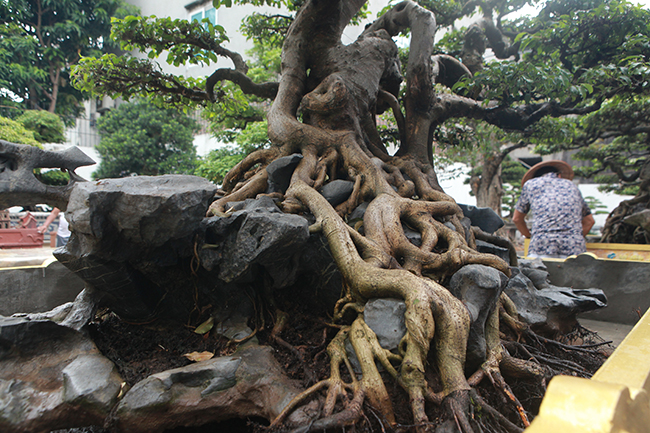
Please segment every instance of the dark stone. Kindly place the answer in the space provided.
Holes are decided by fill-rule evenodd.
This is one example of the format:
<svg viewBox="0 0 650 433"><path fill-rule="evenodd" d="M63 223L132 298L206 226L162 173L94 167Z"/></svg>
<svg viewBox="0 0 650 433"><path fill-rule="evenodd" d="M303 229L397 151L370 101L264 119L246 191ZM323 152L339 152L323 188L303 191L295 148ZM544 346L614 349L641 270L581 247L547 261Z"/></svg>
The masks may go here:
<svg viewBox="0 0 650 433"><path fill-rule="evenodd" d="M493 209L486 207L479 207L463 204L458 204L464 215L470 219L473 226L475 226L488 233L493 233L504 225L503 221Z"/></svg>
<svg viewBox="0 0 650 433"><path fill-rule="evenodd" d="M67 245L54 251L57 259L74 272L96 291L101 305L109 308L125 319L135 321L148 320L155 316L173 317L184 321L195 307L194 302L182 289L192 277L190 267L196 240L202 238L201 223L217 187L203 178L181 175L167 175L155 177L143 176L79 183L71 195L67 216L73 233Z"/></svg>
<svg viewBox="0 0 650 433"><path fill-rule="evenodd" d="M413 230L403 225L402 229L403 227L404 234L409 241L414 245L418 247L422 246L422 238L421 233Z"/></svg>
<svg viewBox="0 0 650 433"><path fill-rule="evenodd" d="M4 432L37 432L102 424L117 401L122 381L111 361L103 357L90 339L72 328L61 326L49 320L32 320L14 317L10 318L0 317L0 430Z"/></svg>
<svg viewBox="0 0 650 433"><path fill-rule="evenodd" d="M117 431L136 433L151 433L167 431L176 427L189 427L236 418L262 417L272 421L301 389L286 377L275 359L271 348L252 345L231 356L217 358L153 375L135 385L120 402L110 423L110 427ZM289 417L290 422L308 422L311 408L305 405Z"/></svg>
<svg viewBox="0 0 650 433"><path fill-rule="evenodd" d="M348 222L353 224L354 223L361 220L362 221L366 211L369 204L368 202L363 202L357 206L348 216Z"/></svg>
<svg viewBox="0 0 650 433"><path fill-rule="evenodd" d="M369 299L364 308L364 318L365 322L375 333L382 348L389 350L393 350L397 349L401 340L406 333L406 328L404 316L406 309L406 305L403 300L385 298Z"/></svg>
<svg viewBox="0 0 650 433"><path fill-rule="evenodd" d="M96 163L77 147L72 147L60 152L47 151L34 146L18 144L0 140L0 209L4 209L14 206L31 206L42 203L47 203L65 211L71 192L79 180L84 181L73 171L78 167L91 165ZM70 173L70 182L64 186L55 186L47 185L36 178L33 171L37 168L59 168Z"/></svg>
<svg viewBox="0 0 650 433"><path fill-rule="evenodd" d="M541 269L533 267L533 272L526 268L529 264L525 260L520 263L520 268L512 268L512 275L505 292L515 304L521 318L530 325L535 332L546 335L551 335L570 332L577 323L577 314L602 308L607 305L607 300L602 290L596 289L586 289L578 291L565 287L557 287L549 284L540 272ZM542 284L541 288L536 287L532 280L525 274L529 272L536 281Z"/></svg>
<svg viewBox="0 0 650 433"><path fill-rule="evenodd" d="M509 250L506 248L500 247L491 243L476 239L476 243L477 251L481 253L486 253L495 255L503 259L506 263L510 263L510 259Z"/></svg>
<svg viewBox="0 0 650 433"><path fill-rule="evenodd" d="M289 186L292 175L297 166L303 158L303 154L293 154L288 156L276 159L265 168L268 174L268 181L267 193L280 192L284 193Z"/></svg>
<svg viewBox="0 0 650 433"><path fill-rule="evenodd" d="M201 253L201 261L208 271L219 267L218 278L224 282L243 281L250 281L255 266L263 266L272 278L274 287L285 287L295 280L297 258L309 236L307 220L300 216L282 213L270 197L265 196L255 200L247 200L245 207L227 217L217 217L207 218L204 222L207 244L220 245L216 250L204 249Z"/></svg>
<svg viewBox="0 0 650 433"><path fill-rule="evenodd" d="M342 180L333 180L335 181L330 182L323 186L320 192L327 200L333 207L335 207L344 202L349 198L354 188L354 184L352 181Z"/></svg>
<svg viewBox="0 0 650 433"><path fill-rule="evenodd" d="M487 348L485 337L485 328L488 317L494 310L501 293L507 284L508 280L507 276L494 268L482 265L473 264L464 266L452 276L449 285L450 292L464 303L470 314L471 325L467 348L466 363L465 367L467 372L472 373L486 360Z"/></svg>
<svg viewBox="0 0 650 433"><path fill-rule="evenodd" d="M563 261L543 261L548 267L549 279L553 285L571 287L576 291L595 287L601 289L608 298L608 306L604 308L584 313L579 316L588 319L632 325L636 324L644 312L650 308L650 263L642 261L622 260L608 260L595 258L589 254L581 254Z"/></svg>

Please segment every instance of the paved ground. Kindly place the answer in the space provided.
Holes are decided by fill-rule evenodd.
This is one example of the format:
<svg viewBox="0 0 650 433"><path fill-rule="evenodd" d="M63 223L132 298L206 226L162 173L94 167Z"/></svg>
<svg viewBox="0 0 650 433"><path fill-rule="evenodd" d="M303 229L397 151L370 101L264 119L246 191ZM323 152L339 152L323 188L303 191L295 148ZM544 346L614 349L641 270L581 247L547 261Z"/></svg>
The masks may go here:
<svg viewBox="0 0 650 433"><path fill-rule="evenodd" d="M43 247L41 248L28 248L20 249L18 248L0 249L0 268L18 267L27 266L38 266L47 260L53 258L52 252L53 252L55 248L49 248Z"/></svg>
<svg viewBox="0 0 650 433"><path fill-rule="evenodd" d="M590 330L598 333L600 337L607 341L612 341L613 346L618 346L631 330L634 326L629 325L607 322L598 321L579 318L579 323L584 327Z"/></svg>

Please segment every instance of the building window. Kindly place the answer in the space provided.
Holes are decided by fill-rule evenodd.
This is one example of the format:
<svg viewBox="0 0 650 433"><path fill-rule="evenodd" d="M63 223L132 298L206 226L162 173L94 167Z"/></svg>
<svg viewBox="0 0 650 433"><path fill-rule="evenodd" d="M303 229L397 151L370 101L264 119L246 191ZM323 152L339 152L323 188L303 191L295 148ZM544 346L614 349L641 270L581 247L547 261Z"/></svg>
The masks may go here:
<svg viewBox="0 0 650 433"><path fill-rule="evenodd" d="M217 21L217 13L215 8L208 4L208 6L195 9L190 12L190 21L202 22L206 17L212 25L216 25ZM204 26L207 30L207 23L203 23Z"/></svg>

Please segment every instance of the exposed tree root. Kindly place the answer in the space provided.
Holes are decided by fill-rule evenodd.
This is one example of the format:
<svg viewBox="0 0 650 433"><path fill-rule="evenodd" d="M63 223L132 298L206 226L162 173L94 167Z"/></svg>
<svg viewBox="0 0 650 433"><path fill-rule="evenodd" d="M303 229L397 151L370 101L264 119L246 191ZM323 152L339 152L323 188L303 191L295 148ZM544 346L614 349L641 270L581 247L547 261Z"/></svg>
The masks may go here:
<svg viewBox="0 0 650 433"><path fill-rule="evenodd" d="M527 326L520 322L512 301L502 294L486 325L486 362L468 380L465 375L465 361L471 316L464 304L440 284L468 263L490 266L509 276L511 264L517 264L510 243L502 244L511 249L510 264L493 255L476 252L474 239L499 240L478 230L467 232L461 223L462 211L441 189L431 162L431 129L437 120L436 103L454 107L465 114L483 109L454 95L432 93L435 78L444 83L449 77L440 76L446 68L431 66L431 53L435 24L434 16L410 1L401 3L366 30L356 42L345 47L340 44L340 31L363 1L351 0L344 2L307 2L290 28L283 52L283 74L268 119L272 148L253 153L237 165L224 180L223 194L210 206L210 215L222 215L228 203L267 193L266 166L276 158L300 152L302 159L293 173L288 190L276 194L283 212L311 214L317 221L310 228L311 233L321 232L327 241L347 292L337 304L333 320L345 322L326 350L330 358L330 378L319 381L295 398L272 423L271 428L281 428L291 411L326 392L320 416L309 425L297 426L295 432L316 431L353 424L363 418L364 403L370 405L393 428L399 427L378 364L407 392L415 431L426 432L432 425L426 412L426 402L443 405L449 414L447 421L464 433L483 430L473 414L477 407L483 408L507 432L522 430L481 399L473 390L486 376L517 414L522 427L528 424L527 414L502 376L522 378L544 384L547 373L534 349L526 347L529 360L514 358L501 344L499 329L500 320L521 338L529 336ZM404 300L406 333L395 354L382 348L362 317L365 303L372 298L395 298ZM406 117L402 116L395 99L401 79L396 47L390 37L410 26L413 36L407 75ZM402 142L396 156L387 155L378 137L373 114L389 105L396 113ZM353 182L353 192L346 200L335 208L318 192L325 183L340 179ZM360 203L367 203L362 225L350 227L344 220ZM434 391L424 378L430 358L440 380ZM347 384L340 375L343 364L351 380ZM354 310L357 317L350 323L344 320ZM407 237L406 230L417 233L417 240ZM272 335L282 345L277 331ZM431 348L436 357L428 358ZM319 20L325 14L331 19Z"/></svg>

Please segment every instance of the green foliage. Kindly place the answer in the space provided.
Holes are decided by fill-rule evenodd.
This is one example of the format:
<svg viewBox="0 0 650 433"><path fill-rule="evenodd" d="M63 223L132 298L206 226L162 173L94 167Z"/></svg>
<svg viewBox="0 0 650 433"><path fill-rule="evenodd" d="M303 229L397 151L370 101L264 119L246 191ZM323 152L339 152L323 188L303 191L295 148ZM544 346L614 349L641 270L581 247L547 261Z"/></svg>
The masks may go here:
<svg viewBox="0 0 650 433"><path fill-rule="evenodd" d="M502 204L501 208L502 210L502 214L506 218L511 218L514 214L516 204L521 194L521 187L519 184L507 183L503 183L503 194L501 198Z"/></svg>
<svg viewBox="0 0 650 433"><path fill-rule="evenodd" d="M210 152L206 157L202 158L197 167L195 174L206 178L217 184L220 184L227 172L239 162L248 154L258 149L267 147L271 144L267 132L268 125L266 121L262 121L248 124L243 130L235 132L228 136L222 133L221 137L230 141L236 143L236 147L230 146L217 149Z"/></svg>
<svg viewBox="0 0 650 433"><path fill-rule="evenodd" d="M126 55L107 54L99 58L86 57L82 59L73 70L73 84L82 91L94 94L105 95L115 98L120 97L126 100L139 96L148 97L159 106L174 106L178 109L184 109L188 112L198 105L206 102L204 94L205 84L205 78L196 79L164 73L157 64L145 59L140 59Z"/></svg>
<svg viewBox="0 0 650 433"><path fill-rule="evenodd" d="M137 50L148 53L149 58L155 58L167 51L166 63L177 66L184 64L203 64L207 65L218 60L216 52L220 51L220 44L228 40L223 27L219 25L213 25L208 19L204 19L202 23L181 19L129 16L123 19L113 19L111 37L120 43L121 48L126 51Z"/></svg>
<svg viewBox="0 0 650 433"><path fill-rule="evenodd" d="M55 114L46 111L38 110L27 110L15 120L20 123L27 129L33 131L35 139L42 143L62 143L65 141L64 130L64 125L60 118Z"/></svg>
<svg viewBox="0 0 650 433"><path fill-rule="evenodd" d="M35 169L34 173L38 180L47 185L58 186L64 186L68 184L70 179L69 174L60 170L47 170Z"/></svg>
<svg viewBox="0 0 650 433"><path fill-rule="evenodd" d="M608 214L607 206L603 204L600 200L592 196L587 196L583 198L594 215Z"/></svg>
<svg viewBox="0 0 650 433"><path fill-rule="evenodd" d="M243 159L245 155L241 150L233 147L224 147L219 149L213 150L210 153L200 160L194 174L205 178L217 184L221 184L228 171Z"/></svg>
<svg viewBox="0 0 650 433"><path fill-rule="evenodd" d="M97 171L93 173L93 178L122 177L134 174L143 175L158 175L171 173L188 174L193 172L196 162L196 153L193 143L193 135L198 128L196 121L175 109L160 109L144 99L135 102L122 104L99 119L98 128L102 139L96 148L102 160Z"/></svg>
<svg viewBox="0 0 650 433"><path fill-rule="evenodd" d="M25 108L53 110L64 116L76 116L81 108L79 102L83 99L83 95L69 84L70 65L75 65L81 56L94 56L112 48L108 37L110 33L110 17L134 10L133 6L128 6L121 0L60 0L43 2L39 0L12 0L0 2L0 68L0 88L8 89L22 102Z"/></svg>
<svg viewBox="0 0 650 433"><path fill-rule="evenodd" d="M34 134L32 131L28 130L18 122L4 117L0 117L0 139L8 141L13 143L24 144L41 147L38 141L34 138Z"/></svg>

